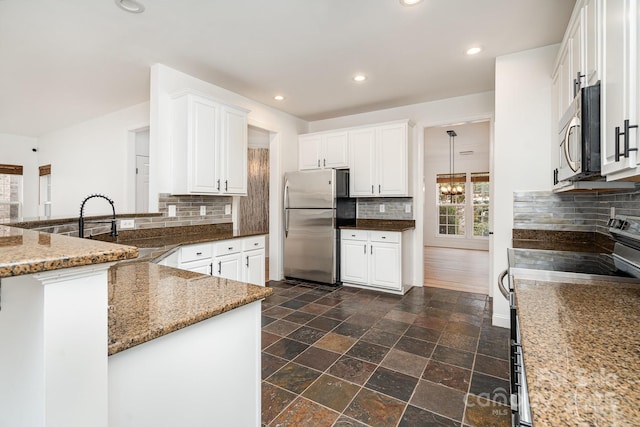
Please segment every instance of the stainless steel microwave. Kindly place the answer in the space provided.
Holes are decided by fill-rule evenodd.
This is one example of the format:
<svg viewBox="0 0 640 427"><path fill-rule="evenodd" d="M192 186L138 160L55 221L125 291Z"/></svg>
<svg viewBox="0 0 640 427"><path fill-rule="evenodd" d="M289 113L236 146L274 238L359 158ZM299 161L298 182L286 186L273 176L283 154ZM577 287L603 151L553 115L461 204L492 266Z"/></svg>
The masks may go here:
<svg viewBox="0 0 640 427"><path fill-rule="evenodd" d="M600 136L600 92L600 81L594 86L582 87L559 122L559 146L560 166L554 178L554 182L569 181L578 181L600 176L601 165Z"/></svg>

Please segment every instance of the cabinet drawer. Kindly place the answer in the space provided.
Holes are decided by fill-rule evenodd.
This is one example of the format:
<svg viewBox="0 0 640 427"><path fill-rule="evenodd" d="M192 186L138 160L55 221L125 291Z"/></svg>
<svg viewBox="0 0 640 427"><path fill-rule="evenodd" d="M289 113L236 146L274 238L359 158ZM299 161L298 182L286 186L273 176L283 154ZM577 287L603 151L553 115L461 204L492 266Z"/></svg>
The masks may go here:
<svg viewBox="0 0 640 427"><path fill-rule="evenodd" d="M212 258L212 245L209 243L205 243L203 244L189 245L181 248L181 262L188 262L203 259Z"/></svg>
<svg viewBox="0 0 640 427"><path fill-rule="evenodd" d="M250 237L242 239L242 250L244 251L263 248L265 247L265 240L264 236L253 236L255 237Z"/></svg>
<svg viewBox="0 0 640 427"><path fill-rule="evenodd" d="M219 256L227 254L237 253L241 252L242 248L242 243L241 239L230 239L232 240L227 240L216 242L214 247L216 256Z"/></svg>
<svg viewBox="0 0 640 427"><path fill-rule="evenodd" d="M368 233L366 230L344 229L342 230L341 231L341 238L344 240L359 240L364 241L368 240Z"/></svg>
<svg viewBox="0 0 640 427"><path fill-rule="evenodd" d="M400 233L398 232L371 231L370 231L370 241L374 242L400 243Z"/></svg>

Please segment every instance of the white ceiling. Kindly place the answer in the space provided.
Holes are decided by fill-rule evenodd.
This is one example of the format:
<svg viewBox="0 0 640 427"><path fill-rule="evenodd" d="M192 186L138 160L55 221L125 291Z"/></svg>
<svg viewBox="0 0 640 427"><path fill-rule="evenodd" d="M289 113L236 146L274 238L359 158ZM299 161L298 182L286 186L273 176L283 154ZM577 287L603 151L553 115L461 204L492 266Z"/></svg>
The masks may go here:
<svg viewBox="0 0 640 427"><path fill-rule="evenodd" d="M485 91L494 89L494 61L497 56L560 42L576 0L426 0L414 7L402 7L397 0L141 0L147 10L141 14L129 14L116 7L113 0L0 0L0 133L35 136L148 100L149 96L149 66L159 62L307 120L314 120ZM479 44L486 50L472 58L463 54L468 47ZM356 84L350 79L357 71L369 75L367 82ZM280 104L272 99L277 92L287 97Z"/></svg>

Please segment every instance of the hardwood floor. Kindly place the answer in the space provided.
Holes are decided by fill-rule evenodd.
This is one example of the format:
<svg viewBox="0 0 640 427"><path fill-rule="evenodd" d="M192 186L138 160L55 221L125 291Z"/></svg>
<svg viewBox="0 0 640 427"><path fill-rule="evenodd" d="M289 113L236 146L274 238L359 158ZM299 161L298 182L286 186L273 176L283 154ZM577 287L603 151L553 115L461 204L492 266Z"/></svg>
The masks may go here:
<svg viewBox="0 0 640 427"><path fill-rule="evenodd" d="M490 282L489 273L489 251L444 248L425 246L423 254L424 264L424 286L428 286L483 294L488 295Z"/></svg>

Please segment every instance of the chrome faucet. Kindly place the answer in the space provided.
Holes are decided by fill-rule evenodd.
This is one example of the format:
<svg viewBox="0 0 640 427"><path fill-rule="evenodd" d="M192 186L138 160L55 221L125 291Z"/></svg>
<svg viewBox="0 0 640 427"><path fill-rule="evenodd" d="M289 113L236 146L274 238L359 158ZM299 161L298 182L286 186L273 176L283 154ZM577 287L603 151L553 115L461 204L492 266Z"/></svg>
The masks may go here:
<svg viewBox="0 0 640 427"><path fill-rule="evenodd" d="M85 222L83 212L85 204L87 201L93 198L102 198L108 201L112 208L113 216L110 221L85 221L91 223L111 223L111 231L110 236L117 237L116 216L114 202L109 198L103 195L99 194L94 194L85 198L82 203L80 208L79 225L79 237L84 239L84 228Z"/></svg>

